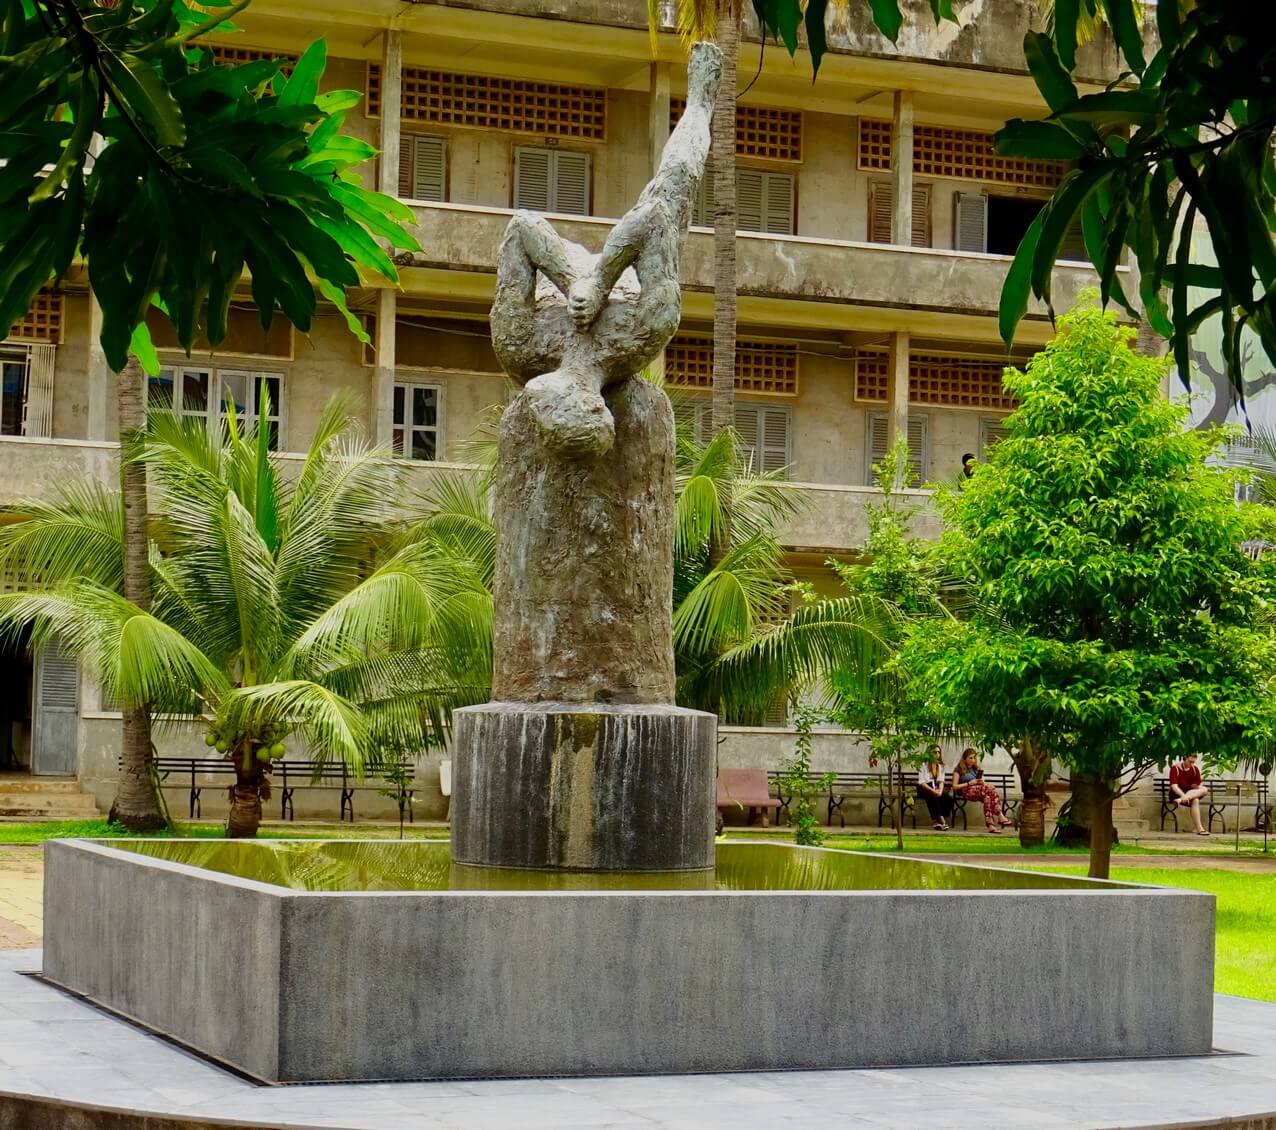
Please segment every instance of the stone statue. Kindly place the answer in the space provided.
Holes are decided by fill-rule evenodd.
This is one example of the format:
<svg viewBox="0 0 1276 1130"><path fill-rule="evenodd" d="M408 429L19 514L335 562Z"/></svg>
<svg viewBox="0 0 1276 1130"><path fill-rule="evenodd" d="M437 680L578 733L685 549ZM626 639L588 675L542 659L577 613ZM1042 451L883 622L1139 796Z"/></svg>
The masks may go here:
<svg viewBox="0 0 1276 1130"><path fill-rule="evenodd" d="M702 43L692 47L686 109L665 147L659 168L633 208L614 226L597 256L564 238L541 216L516 211L501 243L491 324L494 347L508 375L524 386L505 411L500 427L495 496L498 551L494 589L493 703L455 712L453 854L459 862L504 866L669 870L711 867L716 719L675 707L672 632L674 420L667 395L640 374L670 340L681 320L680 255L709 148L711 115L723 64L717 47Z"/></svg>

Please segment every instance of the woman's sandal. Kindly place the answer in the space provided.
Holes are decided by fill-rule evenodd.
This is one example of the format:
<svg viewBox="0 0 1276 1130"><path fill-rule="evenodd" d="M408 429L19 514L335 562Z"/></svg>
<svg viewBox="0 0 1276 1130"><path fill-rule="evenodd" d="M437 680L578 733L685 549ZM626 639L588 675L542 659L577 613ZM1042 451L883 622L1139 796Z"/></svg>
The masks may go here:
<svg viewBox="0 0 1276 1130"><path fill-rule="evenodd" d="M1212 834L1207 830L1202 829L1202 830L1197 831L1196 835L1203 836L1209 836Z"/></svg>
<svg viewBox="0 0 1276 1130"><path fill-rule="evenodd" d="M1001 829L995 826L991 825L987 825L986 829L989 834L994 834L1001 835Z"/></svg>

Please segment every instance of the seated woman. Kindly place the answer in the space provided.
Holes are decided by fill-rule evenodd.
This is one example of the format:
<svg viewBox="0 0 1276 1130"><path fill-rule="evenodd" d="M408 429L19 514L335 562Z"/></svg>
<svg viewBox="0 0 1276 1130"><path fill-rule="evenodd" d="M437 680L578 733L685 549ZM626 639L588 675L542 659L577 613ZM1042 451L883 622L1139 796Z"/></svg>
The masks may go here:
<svg viewBox="0 0 1276 1130"><path fill-rule="evenodd" d="M983 773L979 766L977 751L969 747L964 750L953 774L953 792L969 801L982 803L987 832L1000 835L1001 828L1011 826L1012 822L1003 815L999 791L983 782Z"/></svg>
<svg viewBox="0 0 1276 1130"><path fill-rule="evenodd" d="M1209 795L1209 789L1203 785L1201 770L1196 764L1197 756L1194 752L1185 756L1182 762L1171 767L1169 778L1169 789L1179 807L1188 807L1197 835L1208 836L1209 832L1203 825L1200 808L1201 799Z"/></svg>
<svg viewBox="0 0 1276 1130"><path fill-rule="evenodd" d="M953 807L952 795L947 790L947 782L940 747L936 745L929 749L927 762L921 767L918 777L917 795L926 805L936 830L946 831L949 827L947 819L951 814Z"/></svg>

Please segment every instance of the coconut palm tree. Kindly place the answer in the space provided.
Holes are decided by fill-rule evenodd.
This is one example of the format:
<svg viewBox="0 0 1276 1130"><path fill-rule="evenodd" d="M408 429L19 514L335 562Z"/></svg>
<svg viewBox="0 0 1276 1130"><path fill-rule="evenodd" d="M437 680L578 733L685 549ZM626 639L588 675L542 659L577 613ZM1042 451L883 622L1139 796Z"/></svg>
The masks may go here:
<svg viewBox="0 0 1276 1130"><path fill-rule="evenodd" d="M775 474L752 471L730 427L702 444L680 427L676 455L673 640L679 705L712 711L728 723L757 724L779 702L817 684L827 670L871 673L882 663L882 634L873 601L851 596L822 601L803 597L791 612L795 588L783 562L776 530L802 504ZM496 533L489 513L490 474L441 476L419 498L425 513L409 533L405 544L429 546L434 557L457 562L458 570L490 587L494 570ZM732 506L729 539L721 556L714 552L727 526L726 501ZM492 448L470 450L490 460ZM490 663L490 651L475 661Z"/></svg>
<svg viewBox="0 0 1276 1130"><path fill-rule="evenodd" d="M227 830L230 836L252 836L259 825L272 760L283 755L289 735L302 737L315 759L342 758L356 774L441 741L451 708L486 698L483 674L490 664L491 600L476 571L421 541L395 548L391 507L402 494L402 470L357 439L351 405L339 399L326 408L307 454L296 469L269 451L268 431L183 420L165 412L153 415L137 456L158 488L149 543L150 609L121 594L124 522L120 494L98 487L67 488L51 503L29 506L27 520L5 528L0 563L26 562L39 587L0 596L0 638L31 630L34 647L56 641L99 677L107 694L129 711L147 704L160 716L204 719L208 742L233 761L236 775Z"/></svg>

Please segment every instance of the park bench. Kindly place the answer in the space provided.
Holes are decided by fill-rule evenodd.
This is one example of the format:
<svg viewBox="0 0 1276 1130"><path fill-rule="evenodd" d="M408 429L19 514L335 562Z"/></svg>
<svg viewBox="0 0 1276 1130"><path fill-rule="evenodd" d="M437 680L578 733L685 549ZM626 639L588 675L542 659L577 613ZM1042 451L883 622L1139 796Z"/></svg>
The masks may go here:
<svg viewBox="0 0 1276 1130"><path fill-rule="evenodd" d="M761 812L764 824L769 810L775 808L778 820L779 800L769 794L767 771L748 769L720 769L715 782L716 806L720 813L735 809L745 809L747 822L751 823L757 813Z"/></svg>
<svg viewBox="0 0 1276 1130"><path fill-rule="evenodd" d="M811 773L807 779L809 788L827 793L827 824L831 826L836 817L845 828L844 802L848 799L860 798L877 802L879 827L890 806L885 785L885 775L879 771L863 773L835 773L827 786L822 787L826 773ZM778 801L777 822L782 818L787 819L794 796L791 786L792 775L779 770L767 772L767 777L776 791Z"/></svg>
<svg viewBox="0 0 1276 1130"><path fill-rule="evenodd" d="M1236 808L1238 823L1244 811L1254 812L1254 826L1256 830L1267 830L1271 824L1273 807L1269 798L1269 789L1267 780L1235 780L1211 779L1202 782L1210 791L1203 801L1206 805L1206 828L1212 832L1215 818L1219 820L1223 834L1227 832L1225 813L1228 808ZM1160 827L1163 832L1167 816L1171 819L1177 833L1180 807L1170 789L1169 776L1155 778L1154 783L1160 805Z"/></svg>
<svg viewBox="0 0 1276 1130"><path fill-rule="evenodd" d="M384 793L393 787L379 777L355 778L343 762L283 761L271 762L271 783L279 792L281 818L291 821L295 818L293 798L299 787L340 791L339 820L354 822L354 794L360 790ZM234 765L224 757L200 758L161 756L153 759L162 787L175 787L177 782L169 783L170 776L179 775L188 788L188 811L190 820L201 816L201 797L205 783L199 777L211 775L234 778ZM409 786L397 797L401 817L406 814L409 823L413 822L413 790ZM402 761L398 766L410 775L415 766L411 761Z"/></svg>

